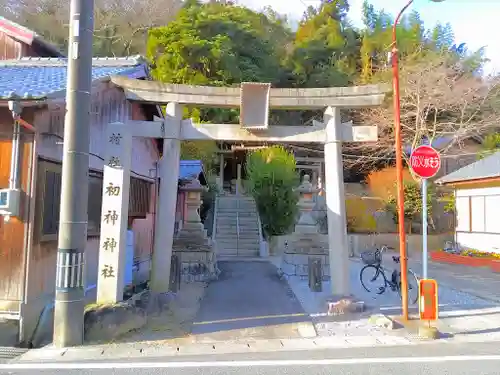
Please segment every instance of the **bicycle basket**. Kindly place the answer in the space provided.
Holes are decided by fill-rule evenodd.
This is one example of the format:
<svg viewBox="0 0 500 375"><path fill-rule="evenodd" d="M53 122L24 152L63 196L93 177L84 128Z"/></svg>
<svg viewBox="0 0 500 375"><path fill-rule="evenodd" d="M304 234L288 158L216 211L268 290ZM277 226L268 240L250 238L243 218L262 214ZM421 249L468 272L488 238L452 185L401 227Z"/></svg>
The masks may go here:
<svg viewBox="0 0 500 375"><path fill-rule="evenodd" d="M380 251L366 251L361 253L361 258L363 262L364 263L368 265L380 264L382 260L381 254Z"/></svg>

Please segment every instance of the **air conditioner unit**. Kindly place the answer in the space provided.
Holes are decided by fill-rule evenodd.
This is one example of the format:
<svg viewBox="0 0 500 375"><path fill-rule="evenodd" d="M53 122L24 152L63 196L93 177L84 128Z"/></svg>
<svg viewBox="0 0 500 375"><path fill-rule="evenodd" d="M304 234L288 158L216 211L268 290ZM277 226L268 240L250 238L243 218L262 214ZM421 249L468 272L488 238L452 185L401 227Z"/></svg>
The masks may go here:
<svg viewBox="0 0 500 375"><path fill-rule="evenodd" d="M4 216L10 216L19 217L20 211L21 190L17 189L0 189L0 214Z"/></svg>

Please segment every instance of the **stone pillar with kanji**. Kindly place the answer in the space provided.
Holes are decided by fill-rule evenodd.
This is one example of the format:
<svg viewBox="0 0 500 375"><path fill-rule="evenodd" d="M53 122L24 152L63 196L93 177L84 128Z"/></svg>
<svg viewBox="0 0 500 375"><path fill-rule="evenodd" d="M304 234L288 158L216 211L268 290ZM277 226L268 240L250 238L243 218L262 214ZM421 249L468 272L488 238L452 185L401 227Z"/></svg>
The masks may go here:
<svg viewBox="0 0 500 375"><path fill-rule="evenodd" d="M202 203L202 193L206 191L206 187L202 186L199 180L196 178L180 188L180 191L185 194L185 215L183 227L174 240L173 249L175 255L180 257L181 265L181 279L184 281L206 281L214 278L218 274L216 265L215 254L215 247L211 240L207 235L207 231L201 221L200 214L200 210Z"/></svg>
<svg viewBox="0 0 500 375"><path fill-rule="evenodd" d="M132 145L132 137L129 124L113 123L107 125L105 140L105 158L104 165L102 205L99 251L99 261L97 291L97 302L104 304L117 302L123 300L124 286L124 276L126 260L126 248L127 234L130 176Z"/></svg>

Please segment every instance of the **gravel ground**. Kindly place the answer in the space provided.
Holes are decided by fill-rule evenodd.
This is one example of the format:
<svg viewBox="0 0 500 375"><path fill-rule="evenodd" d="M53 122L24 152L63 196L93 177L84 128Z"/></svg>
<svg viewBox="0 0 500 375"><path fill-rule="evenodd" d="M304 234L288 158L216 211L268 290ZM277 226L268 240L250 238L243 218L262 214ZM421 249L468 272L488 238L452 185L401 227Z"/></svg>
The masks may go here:
<svg viewBox="0 0 500 375"><path fill-rule="evenodd" d="M360 283L359 274L363 264L357 261L350 261L350 277L352 293L358 298L364 301L372 313L379 311L397 315L401 305L401 301L397 293L387 290L382 296L366 292ZM453 312L468 310L472 312L495 307L495 303L456 290L441 286L438 293L440 309L444 316L453 315ZM388 334L386 330L374 326L368 322L368 316L354 320L321 322L320 318L315 326L319 336L332 336L336 335L351 336L367 335L374 336L383 336ZM307 280L292 276L288 281L291 288L307 313L314 315L326 314L325 300L330 294L330 282L323 282L323 291L319 293L310 292ZM413 306L411 311L416 312L418 307ZM471 322L470 316L462 320ZM498 313L498 322L500 327L500 313Z"/></svg>

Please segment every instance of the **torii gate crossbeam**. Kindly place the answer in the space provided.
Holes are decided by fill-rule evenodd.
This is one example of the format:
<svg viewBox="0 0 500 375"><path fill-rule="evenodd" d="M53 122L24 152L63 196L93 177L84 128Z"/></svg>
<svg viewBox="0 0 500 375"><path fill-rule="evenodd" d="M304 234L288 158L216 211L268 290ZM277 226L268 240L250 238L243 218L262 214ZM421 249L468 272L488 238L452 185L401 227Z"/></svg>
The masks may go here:
<svg viewBox="0 0 500 375"><path fill-rule="evenodd" d="M314 89L272 89L269 84L242 84L242 89L164 84L159 82L135 80L122 77L113 77L112 81L123 88L129 100L167 104L165 121L132 121L110 124L107 129L107 141L111 144L107 149L104 173L103 198L98 290L98 302L114 302L119 300L123 289L123 275L125 247L126 220L120 216L127 212L122 205L128 202L128 183L130 176L131 147L130 142L132 136L156 138L164 138L163 155L158 169L161 180L156 228L162 228L155 232L151 282L151 290L155 293L165 293L169 291L170 272L179 168L180 144L181 140L206 140L286 142L323 143L325 160L325 183L328 187L326 195L331 283L333 296L345 296L350 294L349 275L349 257L345 206L341 143L377 141L377 126L354 126L350 123L341 124L340 107L362 107L380 105L387 89L378 86ZM241 106L242 112L245 105L253 110L247 110L241 125L221 124L195 124L190 120L182 120L182 104L228 107ZM316 122L311 126L267 126L268 107L295 108L325 108L323 123ZM106 241L115 240L117 244L113 252L106 251ZM111 194L110 183L115 187L125 187L117 194ZM111 278L106 271L111 267L116 271L116 277ZM255 110L263 106L262 111Z"/></svg>

